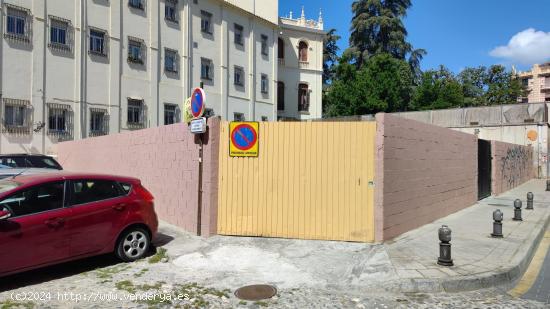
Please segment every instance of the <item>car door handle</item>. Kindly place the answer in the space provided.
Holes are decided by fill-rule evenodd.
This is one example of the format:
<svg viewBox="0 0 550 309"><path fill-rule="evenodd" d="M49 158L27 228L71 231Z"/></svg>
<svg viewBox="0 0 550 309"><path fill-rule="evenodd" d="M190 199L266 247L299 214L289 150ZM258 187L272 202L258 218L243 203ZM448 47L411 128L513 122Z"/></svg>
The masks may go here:
<svg viewBox="0 0 550 309"><path fill-rule="evenodd" d="M44 222L47 225L52 228L57 228L63 225L65 221L64 219L60 218L51 218L53 219L49 219Z"/></svg>
<svg viewBox="0 0 550 309"><path fill-rule="evenodd" d="M125 209L126 208L126 204L124 203L119 203L121 204L117 204L111 207L115 210L120 211L121 211Z"/></svg>

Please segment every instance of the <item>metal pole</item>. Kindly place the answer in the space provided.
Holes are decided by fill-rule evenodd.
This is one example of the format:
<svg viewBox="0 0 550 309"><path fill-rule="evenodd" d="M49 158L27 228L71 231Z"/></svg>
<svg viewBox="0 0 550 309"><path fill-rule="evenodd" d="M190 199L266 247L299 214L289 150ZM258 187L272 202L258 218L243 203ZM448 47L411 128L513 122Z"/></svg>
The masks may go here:
<svg viewBox="0 0 550 309"><path fill-rule="evenodd" d="M202 213L202 193L203 165L203 135L205 134L198 134L199 146L199 165L198 188L198 198L197 221L197 235L201 237ZM203 83L201 80L200 84L200 88L203 89Z"/></svg>
<svg viewBox="0 0 550 309"><path fill-rule="evenodd" d="M198 199L197 222L197 235L201 237L202 213L202 190L203 168L203 134L198 134L199 146L199 165L198 188Z"/></svg>

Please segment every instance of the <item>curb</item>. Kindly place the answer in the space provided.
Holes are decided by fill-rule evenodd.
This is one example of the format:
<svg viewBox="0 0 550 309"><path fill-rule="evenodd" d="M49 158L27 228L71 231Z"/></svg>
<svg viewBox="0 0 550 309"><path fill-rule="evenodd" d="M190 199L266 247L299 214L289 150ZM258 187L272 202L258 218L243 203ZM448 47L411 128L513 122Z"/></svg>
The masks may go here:
<svg viewBox="0 0 550 309"><path fill-rule="evenodd" d="M541 226L535 238L531 243L526 253L521 259L519 263L511 267L503 269L499 271L483 273L476 275L462 276L455 279L410 279L396 280L383 285L382 288L387 291L406 293L413 293L417 292L426 293L449 292L464 292L512 284L519 280L526 270L530 263L546 231L550 224L550 213L548 213L545 221Z"/></svg>

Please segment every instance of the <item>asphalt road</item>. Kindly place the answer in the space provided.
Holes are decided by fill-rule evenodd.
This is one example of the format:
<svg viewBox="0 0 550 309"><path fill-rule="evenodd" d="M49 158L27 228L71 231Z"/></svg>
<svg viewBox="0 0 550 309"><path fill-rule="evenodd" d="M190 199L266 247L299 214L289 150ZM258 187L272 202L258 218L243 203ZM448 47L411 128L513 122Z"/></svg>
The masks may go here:
<svg viewBox="0 0 550 309"><path fill-rule="evenodd" d="M550 248L547 253L537 278L532 286L526 294L521 298L533 300L544 303L550 305Z"/></svg>

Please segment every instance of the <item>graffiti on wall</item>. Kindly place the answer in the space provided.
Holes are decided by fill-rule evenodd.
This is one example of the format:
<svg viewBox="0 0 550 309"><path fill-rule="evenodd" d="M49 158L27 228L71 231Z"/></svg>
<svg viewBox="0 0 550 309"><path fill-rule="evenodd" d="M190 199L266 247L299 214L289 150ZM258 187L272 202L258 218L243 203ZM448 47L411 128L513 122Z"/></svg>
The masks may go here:
<svg viewBox="0 0 550 309"><path fill-rule="evenodd" d="M501 158L501 165L502 185L508 188L513 188L520 185L531 177L533 152L532 149L524 146L515 146L507 149L506 155Z"/></svg>

